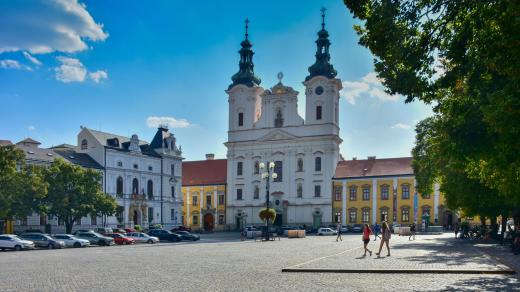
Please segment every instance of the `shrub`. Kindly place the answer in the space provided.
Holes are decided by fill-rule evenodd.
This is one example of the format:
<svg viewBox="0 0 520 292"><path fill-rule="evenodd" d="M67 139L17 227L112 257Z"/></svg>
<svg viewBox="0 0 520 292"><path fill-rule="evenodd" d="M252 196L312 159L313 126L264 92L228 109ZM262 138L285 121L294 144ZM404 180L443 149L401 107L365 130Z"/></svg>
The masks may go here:
<svg viewBox="0 0 520 292"><path fill-rule="evenodd" d="M134 228L136 231L142 231L142 227L139 225L135 225Z"/></svg>
<svg viewBox="0 0 520 292"><path fill-rule="evenodd" d="M260 210L259 214L259 218L263 221L265 221L269 219L271 222L275 220L276 216L276 211L272 208L266 209L268 208L263 208L265 209Z"/></svg>

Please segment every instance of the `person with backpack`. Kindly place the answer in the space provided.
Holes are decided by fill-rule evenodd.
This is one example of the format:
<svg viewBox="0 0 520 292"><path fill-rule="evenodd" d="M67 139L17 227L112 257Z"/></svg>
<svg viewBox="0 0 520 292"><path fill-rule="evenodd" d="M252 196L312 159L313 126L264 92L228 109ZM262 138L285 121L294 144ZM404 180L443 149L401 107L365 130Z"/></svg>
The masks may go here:
<svg viewBox="0 0 520 292"><path fill-rule="evenodd" d="M415 240L416 230L416 224L414 223L413 222L410 226L410 234L409 239L410 241L413 236L413 240Z"/></svg>
<svg viewBox="0 0 520 292"><path fill-rule="evenodd" d="M384 244L386 244L387 249L388 253L387 256L390 256L390 252L389 241L391 237L391 230L387 222L383 222L382 225L382 236L379 252L375 254L379 257Z"/></svg>
<svg viewBox="0 0 520 292"><path fill-rule="evenodd" d="M376 241L378 236L380 232L380 227L377 223L377 221L374 226L374 237L375 235L374 241Z"/></svg>
<svg viewBox="0 0 520 292"><path fill-rule="evenodd" d="M372 255L372 251L367 248L368 244L370 241L370 234L372 234L372 231L369 225L370 224L364 224L362 235L362 239L364 244L364 255L362 256L366 256L366 253L369 252L370 256Z"/></svg>

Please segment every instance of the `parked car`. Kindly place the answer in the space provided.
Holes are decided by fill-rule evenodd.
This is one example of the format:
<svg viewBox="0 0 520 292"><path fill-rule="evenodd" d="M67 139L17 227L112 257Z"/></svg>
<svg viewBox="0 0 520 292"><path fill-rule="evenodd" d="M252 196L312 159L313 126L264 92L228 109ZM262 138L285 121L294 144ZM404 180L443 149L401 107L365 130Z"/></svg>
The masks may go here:
<svg viewBox="0 0 520 292"><path fill-rule="evenodd" d="M108 237L112 237L113 238L115 243L121 245L135 244L135 240L132 238L128 237L124 234L118 233L111 233L113 234L109 234L105 235Z"/></svg>
<svg viewBox="0 0 520 292"><path fill-rule="evenodd" d="M192 230L191 228L184 226L177 226L173 228L172 227L171 232L184 231L191 232Z"/></svg>
<svg viewBox="0 0 520 292"><path fill-rule="evenodd" d="M133 228L125 228L123 229L127 232L125 233L132 233L139 232Z"/></svg>
<svg viewBox="0 0 520 292"><path fill-rule="evenodd" d="M69 234L58 234L53 236L54 239L63 241L64 242L66 247L75 247L77 248L82 247L86 247L90 246L90 241L89 241L85 239L81 239Z"/></svg>
<svg viewBox="0 0 520 292"><path fill-rule="evenodd" d="M43 232L39 229L28 229L23 232L24 233L45 233Z"/></svg>
<svg viewBox="0 0 520 292"><path fill-rule="evenodd" d="M0 248L3 252L6 249L12 249L17 251L29 249L34 249L35 247L34 242L27 240L22 239L19 237L15 235L9 234L4 234L0 235Z"/></svg>
<svg viewBox="0 0 520 292"><path fill-rule="evenodd" d="M341 233L345 233L349 232L349 227L346 225L342 225L340 228Z"/></svg>
<svg viewBox="0 0 520 292"><path fill-rule="evenodd" d="M157 237L161 240L176 242L182 241L181 240L181 236L171 232L171 231L160 229L152 229L154 230L150 230L148 234L151 236L153 236Z"/></svg>
<svg viewBox="0 0 520 292"><path fill-rule="evenodd" d="M74 235L78 238L87 240L92 244L103 246L107 246L115 244L114 243L114 239L110 237L104 236L98 233L94 232L79 232Z"/></svg>
<svg viewBox="0 0 520 292"><path fill-rule="evenodd" d="M200 236L186 231L179 231L175 232L175 234L180 235L181 239L182 240L195 241L200 240Z"/></svg>
<svg viewBox="0 0 520 292"><path fill-rule="evenodd" d="M120 228L113 228L113 232L111 233L116 233L125 234L128 232L124 229Z"/></svg>
<svg viewBox="0 0 520 292"><path fill-rule="evenodd" d="M76 230L73 234L73 235L77 235L79 233L88 233L97 232L92 229L78 229L80 230Z"/></svg>
<svg viewBox="0 0 520 292"><path fill-rule="evenodd" d="M337 235L337 231L330 228L319 228L317 234L321 236L324 235Z"/></svg>
<svg viewBox="0 0 520 292"><path fill-rule="evenodd" d="M351 231L357 233L361 233L363 229L363 225L361 224L354 224L351 229Z"/></svg>
<svg viewBox="0 0 520 292"><path fill-rule="evenodd" d="M159 242L159 238L154 236L151 236L145 233L139 232L130 232L126 234L128 235L127 236L133 239L138 243L140 242L142 243L146 243L153 244Z"/></svg>
<svg viewBox="0 0 520 292"><path fill-rule="evenodd" d="M47 249L61 248L65 247L65 243L61 240L57 240L46 234L38 233L23 233L20 237L25 240L28 240L33 241L35 246L38 247L49 248Z"/></svg>
<svg viewBox="0 0 520 292"><path fill-rule="evenodd" d="M293 226L283 225L285 226L281 226L277 231L278 235L288 236L287 235L289 230L297 230L300 228Z"/></svg>
<svg viewBox="0 0 520 292"><path fill-rule="evenodd" d="M102 227L97 227L99 228L95 228L94 231L98 233L103 235L115 233L114 232L112 228Z"/></svg>

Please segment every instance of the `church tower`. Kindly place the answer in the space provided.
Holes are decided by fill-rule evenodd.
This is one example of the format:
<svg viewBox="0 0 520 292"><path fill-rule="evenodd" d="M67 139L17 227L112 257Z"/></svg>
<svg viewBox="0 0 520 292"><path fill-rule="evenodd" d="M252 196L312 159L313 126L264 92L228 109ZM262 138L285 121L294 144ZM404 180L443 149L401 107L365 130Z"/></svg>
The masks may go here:
<svg viewBox="0 0 520 292"><path fill-rule="evenodd" d="M261 79L255 75L254 70L252 45L248 38L248 26L249 20L246 18L245 35L245 39L241 43L239 69L237 73L232 76L232 83L226 92L229 96L228 102L229 104L229 126L228 128L230 132L242 130L252 129L259 118L261 114L261 99L260 95L264 90L259 86Z"/></svg>
<svg viewBox="0 0 520 292"><path fill-rule="evenodd" d="M330 44L328 31L325 28L325 9L322 7L322 28L318 33L318 38L316 42L317 46L317 51L315 55L316 59L315 63L308 68L309 74L303 83L306 88L306 109L305 124L310 125L317 125L324 124L331 125L331 134L339 135L339 93L342 88L341 80L336 77L337 73L330 61L330 57L329 50Z"/></svg>

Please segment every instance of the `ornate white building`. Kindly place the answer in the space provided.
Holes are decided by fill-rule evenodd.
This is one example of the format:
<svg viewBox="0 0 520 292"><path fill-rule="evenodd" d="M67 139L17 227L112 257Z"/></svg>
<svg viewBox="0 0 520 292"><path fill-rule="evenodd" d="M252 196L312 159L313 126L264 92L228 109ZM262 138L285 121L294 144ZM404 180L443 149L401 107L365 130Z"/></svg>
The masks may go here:
<svg viewBox="0 0 520 292"><path fill-rule="evenodd" d="M275 162L275 171L279 177L270 186L270 206L275 208L277 213L274 225L310 225L317 226L332 222L332 208L331 204L332 186L331 182L339 159L339 146L342 141L339 136L339 93L342 87L336 72L330 62L328 33L322 24L322 28L318 33L316 61L309 69L309 74L304 82L305 88L305 120L297 113L298 92L281 82L283 75L279 74L279 83L269 89L265 89L259 85L261 81L254 73L252 44L248 41L247 24L245 39L241 44L239 70L232 78L233 82L226 91L229 96L229 126L227 146L227 181L228 189L227 212L227 223L238 229L243 224L261 224L258 213L265 206L266 196L265 181L261 177L259 163Z"/></svg>
<svg viewBox="0 0 520 292"><path fill-rule="evenodd" d="M176 140L173 134L169 133L167 127L159 127L151 143L146 142L138 139L137 135L133 135L130 139L123 136L102 132L82 127L78 137L78 152L87 154L103 167L103 191L115 197L120 208L117 216L109 218L107 222L109 226L131 226L140 225L144 227L155 224L161 224L166 228L181 224L182 200L181 188L182 184L182 151L176 144Z"/></svg>

